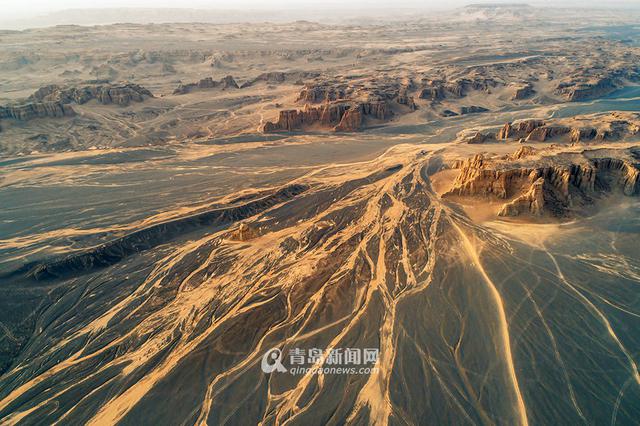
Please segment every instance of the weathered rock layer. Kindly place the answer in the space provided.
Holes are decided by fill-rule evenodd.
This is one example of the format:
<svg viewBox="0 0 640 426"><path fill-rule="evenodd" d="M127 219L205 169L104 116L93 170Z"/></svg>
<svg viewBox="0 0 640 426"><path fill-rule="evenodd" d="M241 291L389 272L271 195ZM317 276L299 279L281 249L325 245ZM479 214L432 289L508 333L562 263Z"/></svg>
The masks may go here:
<svg viewBox="0 0 640 426"><path fill-rule="evenodd" d="M153 97L153 94L148 90L140 85L129 83L118 85L105 84L95 85L89 85L81 87L62 88L56 85L51 85L42 87L29 97L29 101L42 102L58 102L62 104L68 104L72 103L83 104L94 99L103 104L116 104L122 106L128 105L132 102L142 102L147 97Z"/></svg>
<svg viewBox="0 0 640 426"><path fill-rule="evenodd" d="M9 106L0 107L0 119L14 119L22 121L27 121L36 118L56 118L74 116L75 112L70 106L59 102L34 102L21 105Z"/></svg>
<svg viewBox="0 0 640 426"><path fill-rule="evenodd" d="M479 197L506 201L497 214L500 216L519 216L523 215L563 217L582 214L583 207L593 204L595 200L606 194L619 193L628 196L640 196L640 149L635 148L630 150L586 151L580 154L563 154L531 160L526 159L531 153L530 151L498 160L490 159L478 155L462 163L453 187L444 196Z"/></svg>
<svg viewBox="0 0 640 426"><path fill-rule="evenodd" d="M347 103L340 103L326 104L316 107L306 105L304 109L300 110L281 110L277 121L265 123L262 128L263 132L271 132L301 130L314 125L318 125L331 127L336 131L357 131L361 129L366 119L388 120L393 114L388 103L383 101L377 102Z"/></svg>

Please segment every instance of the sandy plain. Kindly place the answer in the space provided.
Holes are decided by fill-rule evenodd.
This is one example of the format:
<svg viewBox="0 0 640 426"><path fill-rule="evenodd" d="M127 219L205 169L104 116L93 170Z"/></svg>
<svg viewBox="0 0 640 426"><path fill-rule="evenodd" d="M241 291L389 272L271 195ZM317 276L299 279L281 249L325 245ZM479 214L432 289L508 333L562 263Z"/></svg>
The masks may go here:
<svg viewBox="0 0 640 426"><path fill-rule="evenodd" d="M69 26L0 33L0 104L19 117L0 117L0 305L0 423L182 424L631 424L640 417L638 251L640 175L637 17L613 12L466 8L441 16L426 16L403 22L212 24ZM265 375L260 369L261 356L270 348L379 348L378 372L367 375ZM30 107L30 117L17 107L32 103L58 106Z"/></svg>

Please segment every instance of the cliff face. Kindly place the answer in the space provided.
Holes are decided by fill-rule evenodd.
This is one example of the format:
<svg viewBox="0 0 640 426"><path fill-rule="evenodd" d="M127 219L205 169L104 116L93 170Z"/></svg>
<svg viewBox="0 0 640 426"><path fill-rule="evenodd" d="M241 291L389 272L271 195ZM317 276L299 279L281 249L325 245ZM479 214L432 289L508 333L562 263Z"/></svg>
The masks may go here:
<svg viewBox="0 0 640 426"><path fill-rule="evenodd" d="M568 101L581 101L604 96L623 86L628 82L637 82L640 78L640 68L636 65L627 64L623 66L615 64L607 68L600 67L583 70L575 74L559 84L556 88L555 93L561 96Z"/></svg>
<svg viewBox="0 0 640 426"><path fill-rule="evenodd" d="M478 155L462 163L453 187L445 196L477 197L501 200L506 201L497 215L501 216L518 216L523 215L564 217L581 213L581 207L591 204L598 198L608 193L619 193L629 196L640 196L640 164L627 152L622 155L614 152L615 157L602 156L593 156L591 152L585 151L588 155L579 158L567 157L544 158L536 161L516 161L529 155L515 155L500 162L485 159L482 155Z"/></svg>
<svg viewBox="0 0 640 426"><path fill-rule="evenodd" d="M534 95L535 91L531 83L523 83L519 85L515 85L513 89L513 93L512 100L523 100L528 98Z"/></svg>
<svg viewBox="0 0 640 426"><path fill-rule="evenodd" d="M122 85L92 85L80 87L64 88L54 85L42 87L29 97L29 101L42 102L57 102L63 104L68 104L72 103L83 104L93 99L103 104L116 104L124 107L132 102L141 102L147 97L153 97L153 94L145 88L136 84L127 83Z"/></svg>
<svg viewBox="0 0 640 426"><path fill-rule="evenodd" d="M640 132L640 127L637 122L637 118L626 117L626 119L622 119L616 118L618 114L614 113L608 119L604 120L601 117L598 122L598 128L580 123L570 122L567 126L561 123L557 124L551 124L541 120L525 120L514 123L507 123L496 133L496 140L519 139L523 139L527 142L544 142L559 137L565 136L571 142L575 143L583 141L598 140L617 140L629 136L635 135Z"/></svg>
<svg viewBox="0 0 640 426"><path fill-rule="evenodd" d="M496 137L499 140L505 140L511 138L525 138L532 132L539 127L543 126L545 123L541 120L526 120L516 123L508 123L503 126L498 133Z"/></svg>
<svg viewBox="0 0 640 426"><path fill-rule="evenodd" d="M363 123L364 119L364 115L363 108L359 104L357 107L349 109L345 112L341 119L339 123L334 129L336 131L345 132L349 132L356 131L360 129Z"/></svg>
<svg viewBox="0 0 640 426"><path fill-rule="evenodd" d="M74 116L76 112L68 105L66 105L59 102L35 102L21 105L0 107L0 119L14 119L22 121L26 121L36 118L54 118Z"/></svg>
<svg viewBox="0 0 640 426"><path fill-rule="evenodd" d="M487 92L501 84L492 78L478 77L476 78L459 78L451 81L439 80L424 80L423 87L419 95L420 99L428 99L434 101L442 100L449 97L460 98L466 96L471 91L483 91Z"/></svg>
<svg viewBox="0 0 640 426"><path fill-rule="evenodd" d="M207 89L215 88L228 89L236 89L240 88L240 87L232 76L228 75L223 78L219 81L215 81L210 77L204 78L197 82L184 84L180 84L173 92L174 95L181 94L185 94L189 93L193 91Z"/></svg>
<svg viewBox="0 0 640 426"><path fill-rule="evenodd" d="M586 140L593 140L598 134L597 129L590 127L584 128L575 128L571 129L571 139L570 137L571 142L575 143Z"/></svg>
<svg viewBox="0 0 640 426"><path fill-rule="evenodd" d="M407 91L403 91L401 92L400 92L396 99L396 101L398 104L407 106L413 111L417 109L417 105L416 105L413 97L408 95Z"/></svg>
<svg viewBox="0 0 640 426"><path fill-rule="evenodd" d="M606 77L602 78L599 78L591 82L579 82L563 83L558 86L555 92L563 97L568 101L572 102L586 100L606 95L615 90L618 86L613 78Z"/></svg>
<svg viewBox="0 0 640 426"><path fill-rule="evenodd" d="M301 130L307 127L317 124L328 127L332 127L334 131L356 131L360 130L366 118L381 120L389 119L393 114L388 103L383 101L378 102L342 103L327 104L315 107L307 105L303 110L290 110L280 111L277 122L269 122L265 123L262 129L263 132L271 132Z"/></svg>
<svg viewBox="0 0 640 426"><path fill-rule="evenodd" d="M544 187L545 181L542 177L534 181L529 190L524 193L502 207L498 214L500 216L507 217L512 217L524 215L543 216L545 205Z"/></svg>
<svg viewBox="0 0 640 426"><path fill-rule="evenodd" d="M266 132L287 131L300 130L308 126L316 124L320 124L328 126L336 126L341 120L346 112L352 106L345 104L333 104L317 107L306 107L302 110L288 110L280 111L279 117L276 122L266 122L262 130Z"/></svg>
<svg viewBox="0 0 640 426"><path fill-rule="evenodd" d="M462 106L460 109L460 115L474 114L479 113L489 112L489 109L479 106Z"/></svg>
<svg viewBox="0 0 640 426"><path fill-rule="evenodd" d="M532 141L543 142L549 139L567 134L571 132L571 130L569 127L561 126L545 126L534 129L531 133L529 133L525 140L528 141Z"/></svg>
<svg viewBox="0 0 640 426"><path fill-rule="evenodd" d="M346 99L349 94L347 88L338 86L338 87L327 85L306 85L300 92L296 101L297 102L313 103L332 102L339 100Z"/></svg>

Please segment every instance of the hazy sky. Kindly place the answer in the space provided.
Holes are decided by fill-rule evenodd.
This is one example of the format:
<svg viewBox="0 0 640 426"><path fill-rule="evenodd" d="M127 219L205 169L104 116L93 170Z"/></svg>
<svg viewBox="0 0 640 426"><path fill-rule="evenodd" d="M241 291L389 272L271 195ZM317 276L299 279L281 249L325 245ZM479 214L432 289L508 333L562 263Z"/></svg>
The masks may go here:
<svg viewBox="0 0 640 426"><path fill-rule="evenodd" d="M347 8L351 10L359 8L387 8L391 5L396 8L451 8L471 3L497 3L501 0L346 0L196 0L47 0L0 0L0 9L3 18L31 16L53 11L74 8L140 7L163 8L211 8L220 9L293 8L297 9L308 8ZM606 8L604 7L640 7L640 0L531 0L526 3L534 5L561 7L562 6L576 6ZM519 0L510 0L511 3Z"/></svg>

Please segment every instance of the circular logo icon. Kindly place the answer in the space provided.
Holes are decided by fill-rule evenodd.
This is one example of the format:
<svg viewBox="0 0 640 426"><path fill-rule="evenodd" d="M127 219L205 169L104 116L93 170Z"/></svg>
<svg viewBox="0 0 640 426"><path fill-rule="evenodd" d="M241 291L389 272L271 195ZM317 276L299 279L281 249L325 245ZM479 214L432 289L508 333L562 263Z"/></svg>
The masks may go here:
<svg viewBox="0 0 640 426"><path fill-rule="evenodd" d="M287 372L287 370L284 366L281 361L282 357L282 351L277 348L272 348L265 353L262 358L261 364L261 368L264 373L270 373L274 371L281 372Z"/></svg>

